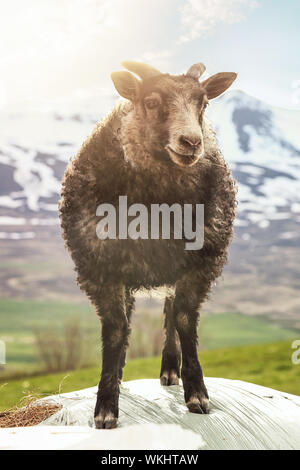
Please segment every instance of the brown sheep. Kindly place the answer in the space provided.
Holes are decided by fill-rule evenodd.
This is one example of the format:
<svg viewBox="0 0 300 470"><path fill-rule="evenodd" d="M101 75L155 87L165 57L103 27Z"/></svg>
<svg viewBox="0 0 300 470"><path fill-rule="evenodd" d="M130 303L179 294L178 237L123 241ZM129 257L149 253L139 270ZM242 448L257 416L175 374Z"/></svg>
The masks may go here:
<svg viewBox="0 0 300 470"><path fill-rule="evenodd" d="M232 237L235 208L235 186L228 168L218 148L214 134L204 117L204 111L209 101L224 92L236 78L235 73L219 73L199 83L199 78L205 68L202 64L194 64L185 75L175 76L161 73L149 65L126 61L123 66L141 78L126 71L112 73L112 79L117 90L126 100L118 104L107 117L96 126L66 170L63 182L60 212L63 237L75 264L80 288L88 295L102 321L103 361L95 411L96 428L112 428L117 425L118 413L119 383L122 377L130 328L130 319L134 305L134 293L140 288L174 287L174 295L167 296L164 307L166 336L160 374L162 385L173 385L179 382L182 350L182 363L181 374L187 407L193 413L209 413L209 399L197 353L197 332L198 310L208 295L211 285L220 274L227 258L227 249ZM99 239L96 233L99 218L96 214L97 206L106 202L117 208L119 196L127 196L128 204L141 203L149 209L152 204L204 204L204 244L201 250L185 250L184 239Z"/></svg>

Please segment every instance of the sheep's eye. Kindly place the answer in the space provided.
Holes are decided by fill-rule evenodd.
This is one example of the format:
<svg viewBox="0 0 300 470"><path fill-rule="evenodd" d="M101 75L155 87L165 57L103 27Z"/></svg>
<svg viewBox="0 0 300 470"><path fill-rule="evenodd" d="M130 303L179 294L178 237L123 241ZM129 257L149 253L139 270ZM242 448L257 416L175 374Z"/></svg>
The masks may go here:
<svg viewBox="0 0 300 470"><path fill-rule="evenodd" d="M145 101L145 104L148 109L153 109L159 106L159 101L156 99L149 99Z"/></svg>

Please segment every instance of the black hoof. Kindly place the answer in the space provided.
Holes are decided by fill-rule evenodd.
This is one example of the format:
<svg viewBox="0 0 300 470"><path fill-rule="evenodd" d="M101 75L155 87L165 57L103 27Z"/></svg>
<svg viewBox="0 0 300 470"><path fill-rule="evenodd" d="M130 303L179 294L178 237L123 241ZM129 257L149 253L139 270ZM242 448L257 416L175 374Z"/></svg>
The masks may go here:
<svg viewBox="0 0 300 470"><path fill-rule="evenodd" d="M100 412L94 419L96 429L112 429L117 427L118 423L118 418L116 418L111 412L105 413L107 414L103 413Z"/></svg>
<svg viewBox="0 0 300 470"><path fill-rule="evenodd" d="M166 386L179 385L179 379L178 375L175 370L171 370L169 371L164 371L161 376L160 378L160 382L162 386Z"/></svg>
<svg viewBox="0 0 300 470"><path fill-rule="evenodd" d="M205 397L195 396L194 396L187 402L187 406L190 412L200 414L209 414L209 399Z"/></svg>

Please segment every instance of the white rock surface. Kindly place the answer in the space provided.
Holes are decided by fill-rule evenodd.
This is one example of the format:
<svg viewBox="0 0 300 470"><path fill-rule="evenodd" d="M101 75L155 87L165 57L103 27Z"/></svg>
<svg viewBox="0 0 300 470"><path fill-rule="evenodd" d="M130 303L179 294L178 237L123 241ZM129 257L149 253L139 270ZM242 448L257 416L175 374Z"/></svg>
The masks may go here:
<svg viewBox="0 0 300 470"><path fill-rule="evenodd" d="M189 413L185 406L182 386L161 387L158 380L140 380L123 383L121 387L119 428L114 430L96 430L93 426L93 413L96 397L97 387L46 398L64 405L62 409L40 425L28 428L20 428L0 429L0 449L83 449L116 450L133 449L156 450L225 449L300 449L300 397L288 394L246 382L215 378L205 378L211 401L211 411L209 415L198 415Z"/></svg>

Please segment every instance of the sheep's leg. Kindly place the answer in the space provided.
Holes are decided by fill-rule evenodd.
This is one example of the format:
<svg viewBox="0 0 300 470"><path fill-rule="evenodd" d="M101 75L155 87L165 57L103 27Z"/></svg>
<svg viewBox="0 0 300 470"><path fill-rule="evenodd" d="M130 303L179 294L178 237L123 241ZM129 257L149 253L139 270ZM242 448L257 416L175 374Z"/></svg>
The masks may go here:
<svg viewBox="0 0 300 470"><path fill-rule="evenodd" d="M98 389L96 406L94 415L96 428L101 429L107 429L116 427L119 413L118 403L119 399L119 374L120 362L127 340L129 329L125 306L125 288L121 286L106 287L105 291L98 302L94 302L102 322L102 346L103 350L102 357L102 371Z"/></svg>
<svg viewBox="0 0 300 470"><path fill-rule="evenodd" d="M165 343L162 354L162 359L160 377L160 381L162 385L166 386L179 384L180 371L181 357L181 353L178 335L175 327L173 307L174 297L170 296L171 297L166 297L165 302L164 308L165 320L164 325L166 336Z"/></svg>
<svg viewBox="0 0 300 470"><path fill-rule="evenodd" d="M186 278L177 283L174 304L174 315L176 328L179 336L182 350L182 368L181 373L183 384L185 401L190 412L197 413L209 413L209 397L204 382L202 369L198 358L197 347L197 326L199 314L198 309L208 293L210 285L206 283L199 284L191 279Z"/></svg>
<svg viewBox="0 0 300 470"><path fill-rule="evenodd" d="M135 300L133 295L131 294L129 289L126 289L126 296L125 300L126 310L126 314L128 323L128 327L130 327L131 317L134 309ZM119 369L119 382L121 382L123 373L123 369L126 364L126 352L128 345L128 339L130 332L130 328L129 329L127 339L125 344L124 345L121 355Z"/></svg>

